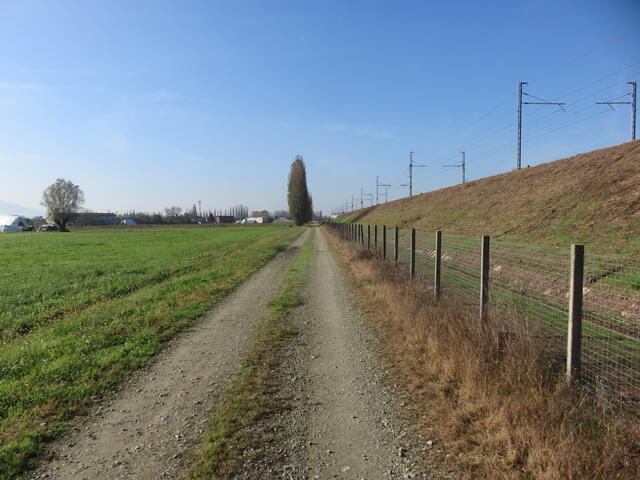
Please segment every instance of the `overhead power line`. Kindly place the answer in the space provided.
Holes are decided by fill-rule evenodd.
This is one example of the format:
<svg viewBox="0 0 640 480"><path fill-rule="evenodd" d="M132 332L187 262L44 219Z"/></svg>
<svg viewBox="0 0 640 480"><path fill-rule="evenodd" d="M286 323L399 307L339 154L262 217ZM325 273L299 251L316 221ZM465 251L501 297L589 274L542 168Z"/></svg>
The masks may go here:
<svg viewBox="0 0 640 480"><path fill-rule="evenodd" d="M392 185L381 183L380 184L379 177L378 175L376 178L376 205L379 204L379 187L389 187Z"/></svg>
<svg viewBox="0 0 640 480"><path fill-rule="evenodd" d="M523 87L529 83L520 81L518 89L518 108L517 141L516 164L517 169L521 169L521 158L522 150L521 152L522 129L522 115L523 105L529 104L542 105L557 105L564 111L563 105L567 104L563 102L551 102L529 94L523 91ZM527 96L540 101L537 102L523 102L523 96Z"/></svg>
<svg viewBox="0 0 640 480"><path fill-rule="evenodd" d="M412 197L413 185L413 169L416 168L424 168L428 166L426 165L418 164L414 164L413 161L413 156L415 152L411 151L410 153L409 172L409 185L408 183L409 191L409 197Z"/></svg>
<svg viewBox="0 0 640 480"><path fill-rule="evenodd" d="M449 165L443 165L443 167L448 168L459 168L461 171L462 178L462 182L460 182L464 184L466 180L465 175L466 166L465 153L464 151L461 151L461 161L459 164Z"/></svg>
<svg viewBox="0 0 640 480"><path fill-rule="evenodd" d="M624 101L608 101L596 102L596 104L605 104L609 106L613 111L616 108L612 105L631 105L631 141L635 140L636 136L636 109L637 87L637 81L632 81L627 83L631 85L631 91L628 93L617 98L627 97L625 96L631 96L631 100L623 102Z"/></svg>

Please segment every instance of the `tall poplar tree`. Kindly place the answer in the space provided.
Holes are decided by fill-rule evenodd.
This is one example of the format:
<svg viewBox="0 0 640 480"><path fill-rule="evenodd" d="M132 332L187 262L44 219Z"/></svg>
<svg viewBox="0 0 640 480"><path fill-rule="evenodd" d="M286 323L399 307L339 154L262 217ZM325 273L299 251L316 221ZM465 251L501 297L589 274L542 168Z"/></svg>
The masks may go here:
<svg viewBox="0 0 640 480"><path fill-rule="evenodd" d="M312 220L312 201L307 188L306 171L303 158L298 154L291 166L288 182L288 203L290 213L297 225L301 225Z"/></svg>

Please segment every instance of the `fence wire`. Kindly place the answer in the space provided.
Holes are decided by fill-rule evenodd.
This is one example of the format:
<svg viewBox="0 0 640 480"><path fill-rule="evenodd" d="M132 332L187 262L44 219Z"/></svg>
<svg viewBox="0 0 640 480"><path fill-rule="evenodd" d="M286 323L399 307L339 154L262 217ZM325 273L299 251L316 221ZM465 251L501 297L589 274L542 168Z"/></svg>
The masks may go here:
<svg viewBox="0 0 640 480"><path fill-rule="evenodd" d="M625 399L640 398L640 260L616 256L585 255L583 294L584 312L582 346L583 373L593 383Z"/></svg>
<svg viewBox="0 0 640 480"><path fill-rule="evenodd" d="M586 254L584 265L582 340L582 377L588 383L601 391L609 398L640 402L640 260L618 256L605 256ZM490 248L489 275L489 307L493 310L527 324L527 331L540 342L559 352L566 351L569 301L570 255L569 248L564 249L535 246L497 240L492 240ZM441 295L456 300L463 305L476 308L480 305L481 247L480 238L443 234L441 256ZM436 234L416 231L415 266L416 278L432 284L435 274ZM398 229L398 267L409 272L411 254L411 230ZM387 228L387 259L394 260L394 228ZM378 242L375 248L373 225L371 228L371 249L377 248L382 253L382 227L378 226ZM347 227L330 224L331 228L344 232ZM367 229L364 225L365 248Z"/></svg>
<svg viewBox="0 0 640 480"><path fill-rule="evenodd" d="M441 278L441 293L443 297L453 297L462 304L471 307L477 307L480 303L480 243L475 239L461 236L443 235L441 262L442 269Z"/></svg>
<svg viewBox="0 0 640 480"><path fill-rule="evenodd" d="M415 273L418 278L432 285L434 274L436 249L435 245L436 239L436 235L433 233L421 232L416 231Z"/></svg>

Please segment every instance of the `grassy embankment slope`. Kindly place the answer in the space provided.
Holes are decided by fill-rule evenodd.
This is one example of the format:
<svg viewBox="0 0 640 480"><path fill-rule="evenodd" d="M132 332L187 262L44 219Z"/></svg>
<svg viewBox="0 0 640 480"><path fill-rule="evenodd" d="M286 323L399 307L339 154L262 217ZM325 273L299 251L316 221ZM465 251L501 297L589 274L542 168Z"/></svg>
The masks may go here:
<svg viewBox="0 0 640 480"><path fill-rule="evenodd" d="M521 242L565 246L571 243L584 243L592 253L614 253L640 255L640 141L635 141L495 176L394 201L371 208L358 210L341 217L339 221L353 221L429 231L442 230L445 234L478 235L485 234ZM470 156L470 164L473 169L473 160Z"/></svg>
<svg viewBox="0 0 640 480"><path fill-rule="evenodd" d="M25 472L33 458L43 453L42 444L67 428L69 420L91 402L93 396L105 393L134 370L148 362L174 334L187 326L302 233L300 228L266 227L193 228L150 228L138 231L97 230L65 234L14 234L0 237L0 293L0 478L13 478Z"/></svg>

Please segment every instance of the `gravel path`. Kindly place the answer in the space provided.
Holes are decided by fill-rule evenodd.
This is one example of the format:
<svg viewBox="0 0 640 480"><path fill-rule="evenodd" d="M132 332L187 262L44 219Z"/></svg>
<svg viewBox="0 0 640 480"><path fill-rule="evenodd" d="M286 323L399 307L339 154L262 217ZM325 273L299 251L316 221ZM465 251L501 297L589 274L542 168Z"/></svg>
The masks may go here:
<svg viewBox="0 0 640 480"><path fill-rule="evenodd" d="M316 238L316 260L310 284L310 311L312 315L309 332L311 357L308 366L310 379L309 396L315 403L308 414L309 438L310 444L306 454L306 462L311 478L379 479L402 478L410 473L415 476L406 443L401 437L403 427L394 413L396 409L392 399L381 385L384 372L370 345L372 341L347 285L330 251L324 236L321 232Z"/></svg>
<svg viewBox="0 0 640 480"><path fill-rule="evenodd" d="M137 479L177 478L182 468L182 454L193 440L204 431L208 412L212 410L228 382L238 369L246 349L250 344L255 327L266 311L268 303L275 295L282 282L285 266L292 256L292 249L279 255L240 287L192 328L176 338L149 368L138 373L111 398L106 400L93 411L86 420L78 423L71 433L53 445L51 459L33 474L32 478L67 479ZM300 245L308 231L294 245Z"/></svg>
<svg viewBox="0 0 640 480"><path fill-rule="evenodd" d="M254 451L237 479L327 479L331 478L361 480L392 479L430 479L451 478L450 474L440 472L440 468L430 467L431 442L421 437L404 415L400 397L394 394L390 375L377 353L376 340L367 328L366 321L356 305L348 284L331 253L322 231L318 229L315 239L315 255L305 294L305 304L297 308L293 320L299 333L284 352L281 367L276 373L278 388L277 403L281 408L272 416L253 428L265 440L256 458Z"/></svg>

